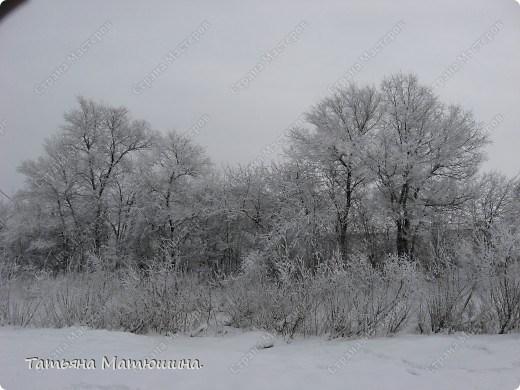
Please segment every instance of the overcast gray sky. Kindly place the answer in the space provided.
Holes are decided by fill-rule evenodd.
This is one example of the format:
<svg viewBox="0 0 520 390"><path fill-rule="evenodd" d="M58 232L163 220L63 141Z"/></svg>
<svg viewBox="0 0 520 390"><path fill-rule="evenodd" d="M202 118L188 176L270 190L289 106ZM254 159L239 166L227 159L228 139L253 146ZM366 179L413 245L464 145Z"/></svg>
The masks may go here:
<svg viewBox="0 0 520 390"><path fill-rule="evenodd" d="M489 122L497 116L502 119L492 131L494 144L488 147L489 158L485 169L498 169L511 176L520 171L520 5L514 0L439 0L432 2L406 0L390 1L357 0L231 1L87 1L29 0L0 20L0 189L10 194L21 187L22 177L15 171L21 160L35 158L41 153L43 140L59 129L64 111L76 106L75 96L80 95L114 105L128 107L135 118L148 120L155 129L186 131L204 115L210 119L194 138L207 149L214 162L246 163L254 159L306 110L328 94L328 86L350 71L352 81L377 83L386 75L397 71L416 72L423 83L431 83L444 75L444 86L436 89L445 102L459 102L473 111L478 121ZM147 88L136 87L171 51L176 56ZM292 32L293 39L275 59L267 63L262 57ZM454 68L452 64L487 32L491 32L469 60ZM229 89L256 66L261 68L247 88ZM386 42L378 48L378 52L359 68L359 57L386 36ZM69 66L50 87L42 85L64 62ZM80 57L71 62L67 57L95 35ZM174 52L198 27L201 32L179 51ZM398 31L390 40L387 34L401 21Z"/></svg>

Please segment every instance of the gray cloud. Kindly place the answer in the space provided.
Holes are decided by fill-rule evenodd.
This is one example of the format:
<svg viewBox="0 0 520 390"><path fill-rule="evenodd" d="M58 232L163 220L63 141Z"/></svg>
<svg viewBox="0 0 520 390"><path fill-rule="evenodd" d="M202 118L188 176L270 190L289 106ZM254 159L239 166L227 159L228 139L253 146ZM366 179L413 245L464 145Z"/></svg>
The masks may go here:
<svg viewBox="0 0 520 390"><path fill-rule="evenodd" d="M59 129L64 111L75 105L75 96L80 95L129 108L135 117L149 120L155 128L188 131L204 114L211 118L193 137L205 147L213 160L246 163L258 156L267 145L277 140L304 110L329 93L327 88L340 78L401 20L406 25L397 37L353 75L352 81L376 83L385 75L398 71L414 71L424 83L433 83L466 50L499 20L504 27L436 91L446 102L460 102L484 122L491 122L498 114L503 118L493 130L486 169L497 168L510 175L518 173L520 165L518 125L520 121L520 52L520 7L512 0L472 0L420 2L410 0L384 1L334 1L243 2L185 1L129 2L120 0L83 2L49 1L43 2L29 1L0 20L0 52L3 56L0 77L0 121L3 125L0 137L0 188L9 194L20 187L22 178L14 171L21 160L39 156L43 139ZM248 87L234 95L229 88L250 71L268 51L273 50L302 20L307 24L306 29L257 75ZM178 48L205 20L211 25L198 40L166 67L149 87L137 94L131 89L161 63L169 52ZM63 73L43 95L35 93L34 88L48 78L72 52L81 48L108 20L111 28Z"/></svg>

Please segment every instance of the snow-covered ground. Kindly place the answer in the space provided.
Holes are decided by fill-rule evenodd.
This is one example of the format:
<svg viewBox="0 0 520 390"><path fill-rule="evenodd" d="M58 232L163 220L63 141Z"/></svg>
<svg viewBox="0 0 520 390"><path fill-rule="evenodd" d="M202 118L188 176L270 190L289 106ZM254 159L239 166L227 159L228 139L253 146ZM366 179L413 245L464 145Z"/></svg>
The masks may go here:
<svg viewBox="0 0 520 390"><path fill-rule="evenodd" d="M413 335L365 340L345 340L303 339L294 340L289 344L266 333L258 332L239 333L220 337L186 337L142 336L126 333L76 328L60 329L18 329L7 327L0 329L0 387L6 390L87 389L122 390L231 389L321 389L351 389L355 390L368 389L470 389L515 390L520 384L520 335L467 336L463 334L424 336ZM105 356L109 364L116 355L119 362L127 363L127 359L143 360L147 359L170 360L190 359L194 369L115 369L101 366ZM37 369L35 359L31 370L25 359L31 357L48 358L52 355L55 359L94 359L95 369ZM198 358L202 367L196 369Z"/></svg>

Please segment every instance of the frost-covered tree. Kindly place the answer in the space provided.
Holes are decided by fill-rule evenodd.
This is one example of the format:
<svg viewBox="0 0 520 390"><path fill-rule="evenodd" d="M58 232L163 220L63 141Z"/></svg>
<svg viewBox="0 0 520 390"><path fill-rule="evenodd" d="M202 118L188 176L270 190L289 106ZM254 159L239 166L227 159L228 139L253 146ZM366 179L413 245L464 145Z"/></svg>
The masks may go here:
<svg viewBox="0 0 520 390"><path fill-rule="evenodd" d="M241 260L254 250L259 250L262 245L263 238L271 230L275 204L271 193L268 187L268 179L269 171L267 167L261 165L248 167L240 166L235 167L229 166L224 166L217 180L213 181L212 206L214 211L210 226L213 232L208 241L208 254L212 254L212 261L214 268L225 271L235 270L239 268Z"/></svg>
<svg viewBox="0 0 520 390"><path fill-rule="evenodd" d="M273 164L269 172L267 186L272 197L271 203L272 227L266 236L262 250L267 257L284 261L288 259L302 259L309 268L314 269L336 249L337 242L333 239L336 219L329 211L331 203L323 194L320 181L316 177L313 168L304 162L293 158L294 159L278 164Z"/></svg>
<svg viewBox="0 0 520 390"><path fill-rule="evenodd" d="M292 133L294 142L290 155L308 166L307 172L311 172L320 183L320 186L330 201L335 221L335 231L338 247L344 258L348 256L349 244L349 235L352 229L352 210L362 191L373 180L366 164L366 157L367 149L382 117L381 104L381 98L375 87L358 87L352 84L347 88L337 91L333 96L325 98L316 105L307 113L306 118L312 129L301 129Z"/></svg>
<svg viewBox="0 0 520 390"><path fill-rule="evenodd" d="M329 212L334 214L336 241L345 259L349 250L349 237L370 231L387 230L387 221L392 221L396 234L395 247L399 256L413 256L418 231L434 212L453 210L460 207L471 198L471 193L467 191L468 183L475 176L484 157L483 147L488 141L472 114L459 106L443 104L429 87L419 83L416 76L409 74L396 74L384 79L379 88L350 86L321 101L307 113L309 127L294 132L289 158L307 165L306 174L312 174L318 182L321 193L330 200ZM369 201L374 203L370 211L365 207ZM376 215L372 210L377 210L380 215Z"/></svg>
<svg viewBox="0 0 520 390"><path fill-rule="evenodd" d="M78 180L82 190L82 195L89 198L93 206L93 228L94 250L97 254L106 240L107 230L106 218L107 212L107 198L112 191L118 191L118 181L129 169L132 154L149 148L152 144L152 138L149 124L145 121L132 119L128 110L123 107L114 107L79 98L79 108L73 109L65 114L65 125L63 129L63 135L64 141L77 160L78 168Z"/></svg>
<svg viewBox="0 0 520 390"><path fill-rule="evenodd" d="M463 183L474 178L484 157L483 147L488 141L481 127L474 119L472 113L456 105L447 105L440 102L428 86L420 84L415 74L396 74L384 79L381 85L381 91L384 114L376 135L374 144L370 150L368 163L377 178L377 185L382 196L382 202L390 218L394 221L396 228L396 248L399 255L413 256L414 247L414 237L417 230L426 217L430 209L450 209L460 206L471 197L465 192L461 190Z"/></svg>
<svg viewBox="0 0 520 390"><path fill-rule="evenodd" d="M140 189L139 202L139 226L145 234L138 238L139 243L143 241L144 248L149 248L153 253L159 251L161 257L177 264L180 256L180 246L187 240L193 237L193 228L203 217L203 209L195 199L193 183L196 179L201 178L209 172L210 162L203 148L193 142L189 137L171 131L164 134L156 134L154 146L139 160L138 178L134 187Z"/></svg>
<svg viewBox="0 0 520 390"><path fill-rule="evenodd" d="M53 263L58 263L64 261L68 263L71 257L81 253L88 244L91 231L88 221L90 217L90 205L84 204L79 177L79 167L75 152L68 144L63 135L55 135L47 140L44 145L44 154L36 160L23 161L18 170L26 177L25 187L16 195L14 201L17 205L18 211L9 226L9 237L27 242L25 248L31 253L41 253L47 258L51 258Z"/></svg>
<svg viewBox="0 0 520 390"><path fill-rule="evenodd" d="M474 184L474 191L475 195L470 204L470 207L473 225L481 228L485 230L490 228L496 223L507 217L515 206L515 191L516 179L508 177L496 171L492 171L483 174Z"/></svg>
<svg viewBox="0 0 520 390"><path fill-rule="evenodd" d="M21 208L32 217L44 222L43 229L24 235L25 239L32 237L29 247L42 251L63 263L74 256L82 266L86 250L98 255L111 241L120 242L124 228L123 215L129 211L123 209L131 204L131 185L126 184L132 174L133 155L150 147L153 140L148 122L132 119L127 109L123 107L114 107L79 98L78 106L65 114L65 124L60 132L46 141L42 156L35 160L24 161L18 170L26 176L26 185L14 200L25 203Z"/></svg>

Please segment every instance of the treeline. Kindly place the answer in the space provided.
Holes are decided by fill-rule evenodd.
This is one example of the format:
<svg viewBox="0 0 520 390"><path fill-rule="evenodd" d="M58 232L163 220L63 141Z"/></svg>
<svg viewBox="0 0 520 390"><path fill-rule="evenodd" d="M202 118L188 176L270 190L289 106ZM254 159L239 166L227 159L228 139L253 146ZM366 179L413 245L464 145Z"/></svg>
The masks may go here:
<svg viewBox="0 0 520 390"><path fill-rule="evenodd" d="M420 83L413 74L395 74L384 79L378 87L351 85L323 99L306 113L306 125L293 129L281 162L268 165L214 167L204 150L187 134L154 131L148 122L133 119L126 108L109 106L79 97L77 107L65 113L63 128L45 142L43 153L38 159L23 162L18 169L26 178L24 186L11 201L3 204L0 230L3 263L54 271L81 271L93 266L113 270L129 267L145 269L151 264L160 263L177 270L231 274L252 259L270 264L280 260L301 262L307 270L316 270L322 263L339 256L344 263L361 258L376 267L382 265L389 254L416 261L428 271L446 262L462 266L457 250L464 241L474 247L483 239L491 242L495 231L516 233L520 222L520 186L518 180L496 172L479 174L489 137L470 112L457 105L443 104L429 87Z"/></svg>
<svg viewBox="0 0 520 390"><path fill-rule="evenodd" d="M320 101L305 114L306 125L293 129L281 162L264 165L215 167L189 134L155 132L147 122L132 119L128 110L80 98L76 107L66 113L64 127L45 143L41 158L23 162L19 169L26 179L24 187L10 201L0 204L0 324L49 327L77 325L142 333L150 332L202 334L209 330L225 333L228 326L264 329L290 337L296 334L337 337L392 334L400 331L498 333L516 332L520 327L520 182L496 172L480 173L488 137L482 124L460 106L443 104L427 86L420 84L414 75L398 74L385 78L378 87L351 85Z"/></svg>

